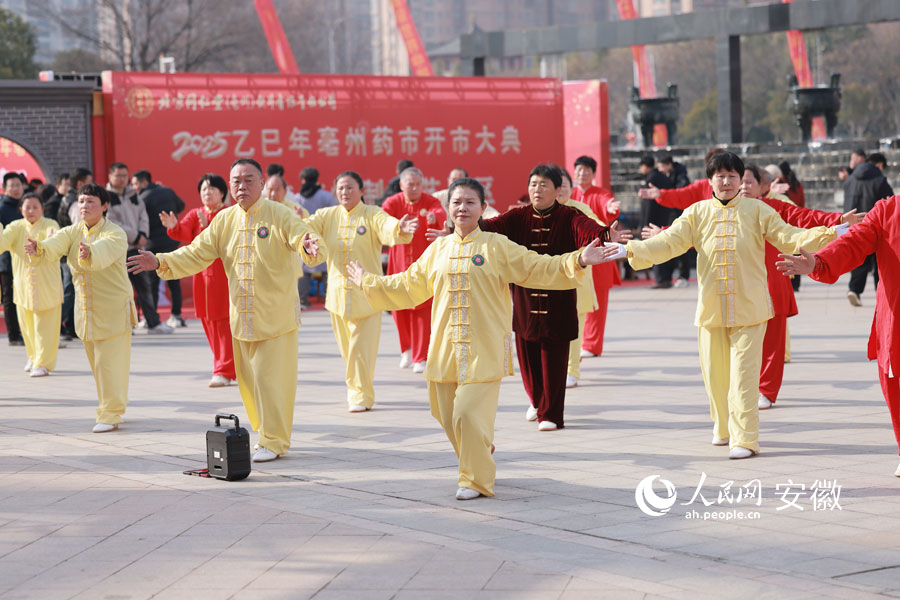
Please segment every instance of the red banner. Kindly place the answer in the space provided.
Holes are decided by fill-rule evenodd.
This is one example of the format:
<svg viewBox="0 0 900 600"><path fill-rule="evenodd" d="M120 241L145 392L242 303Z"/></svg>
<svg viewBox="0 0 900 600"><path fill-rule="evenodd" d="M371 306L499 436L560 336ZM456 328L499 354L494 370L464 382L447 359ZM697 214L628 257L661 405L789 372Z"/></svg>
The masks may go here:
<svg viewBox="0 0 900 600"><path fill-rule="evenodd" d="M791 58L799 86L807 88L814 87L815 85L809 63L805 41L802 31L796 30L787 31L787 39ZM812 138L816 140L826 139L826 130L824 117L814 117L812 124ZM782 3L791 3L793 0L782 0Z"/></svg>
<svg viewBox="0 0 900 600"><path fill-rule="evenodd" d="M412 17L406 0L391 0L397 25L407 49L411 74L418 76L435 76L431 64Z"/></svg>
<svg viewBox="0 0 900 600"><path fill-rule="evenodd" d="M577 157L587 155L596 159L598 164L595 183L607 189L611 189L609 134L609 114L608 85L607 80L587 80L585 81L567 81L563 83L565 134L565 166L571 174L574 167L574 162Z"/></svg>
<svg viewBox="0 0 900 600"><path fill-rule="evenodd" d="M225 176L236 157L252 157L264 165L277 162L285 166L288 183L298 190L298 174L305 166L315 166L321 173L320 183L330 189L334 177L343 170L357 170L366 181L364 193L368 202L381 196L400 158L409 158L424 172L427 191L443 190L451 168L461 167L480 180L501 211L526 191L527 173L536 163L564 161L561 83L557 80L530 78L423 78L325 75L311 76L122 72L103 73L104 108L107 121L107 156L110 161L123 161L133 170L148 169L155 179L176 190L189 206L198 206L197 182L203 173L212 172ZM595 128L588 135L599 135Z"/></svg>
<svg viewBox="0 0 900 600"><path fill-rule="evenodd" d="M636 45L631 47L638 80L638 85L641 98L657 98L657 91L653 71L644 45ZM616 0L621 19L634 19L638 17L632 0ZM653 146L666 146L668 142L667 131L664 124L658 124L654 126L653 140L645 140L644 143L652 142Z"/></svg>
<svg viewBox="0 0 900 600"><path fill-rule="evenodd" d="M273 0L254 0L256 10L275 62L281 74L299 74L300 72L273 3Z"/></svg>

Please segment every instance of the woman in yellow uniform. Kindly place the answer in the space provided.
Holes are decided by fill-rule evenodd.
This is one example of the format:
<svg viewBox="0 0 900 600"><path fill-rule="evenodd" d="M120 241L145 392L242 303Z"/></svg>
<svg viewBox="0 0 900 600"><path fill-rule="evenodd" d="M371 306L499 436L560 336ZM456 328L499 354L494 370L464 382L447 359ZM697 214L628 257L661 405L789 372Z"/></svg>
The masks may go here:
<svg viewBox="0 0 900 600"><path fill-rule="evenodd" d="M362 203L363 181L359 174L348 170L337 177L334 190L340 205L321 209L307 219L307 223L320 237L331 250L327 257L328 280L326 298L326 309L330 312L334 334L346 367L347 402L349 412L363 412L372 408L374 401L373 380L381 329L381 311L372 307L362 292L345 276L347 263L358 261L370 272L381 272L381 247L408 243L417 229L418 220L407 216L400 220L389 215L377 206Z"/></svg>
<svg viewBox="0 0 900 600"><path fill-rule="evenodd" d="M759 427L758 396L764 337L767 323L774 315L772 301L768 293L764 243L768 242L783 252L795 252L801 247L817 250L836 238L836 231L827 228L801 229L786 224L775 210L759 200L740 196L740 187L745 168L740 158L731 152L722 152L711 157L705 168L712 191L712 198L692 204L665 230L648 240L627 242L627 257L633 269L644 269L679 256L692 247L696 248L699 295L695 319L701 366L714 424L713 445L730 445L729 459L744 459L759 453Z"/></svg>
<svg viewBox="0 0 900 600"><path fill-rule="evenodd" d="M82 221L62 229L50 238L40 241L31 238L26 241L25 248L26 253L57 265L60 258L66 255L76 292L75 309L75 325L78 336L83 342L96 384L99 403L94 433L103 433L117 429L127 406L132 326L137 323L132 287L126 272L125 262L128 245L125 231L103 217L110 201L107 190L96 184L87 184L78 189L78 210Z"/></svg>
<svg viewBox="0 0 900 600"><path fill-rule="evenodd" d="M582 250L559 256L540 255L498 234L482 232L478 226L485 204L483 187L476 179L464 178L455 181L448 190L450 215L456 227L455 232L436 241L404 272L389 276L368 274L359 263L348 264L348 275L360 287L374 309L395 310L417 306L432 296L432 333L425 372L432 414L442 426L459 459L457 500L494 495L495 465L491 455L493 435L501 378L513 374L512 308L508 284L515 283L529 288L572 289L583 276L586 266L610 260L618 251L616 246L597 247L598 240Z"/></svg>
<svg viewBox="0 0 900 600"><path fill-rule="evenodd" d="M39 260L25 254L24 245L27 239L42 241L52 236L60 228L56 221L43 217L43 201L37 194L27 193L20 199L19 208L24 218L11 223L4 229L0 224L0 253L10 251L12 258L14 294L18 320L29 358L24 370L32 377L43 377L55 369L60 331L62 289L59 263Z"/></svg>

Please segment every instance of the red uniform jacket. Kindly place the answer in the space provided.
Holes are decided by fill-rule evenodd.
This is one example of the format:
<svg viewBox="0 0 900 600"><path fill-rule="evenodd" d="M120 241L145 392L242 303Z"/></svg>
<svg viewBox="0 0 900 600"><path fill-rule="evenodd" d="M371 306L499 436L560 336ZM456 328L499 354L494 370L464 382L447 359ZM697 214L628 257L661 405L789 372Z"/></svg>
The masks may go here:
<svg viewBox="0 0 900 600"><path fill-rule="evenodd" d="M514 208L497 217L483 221L482 230L503 234L511 240L540 254L558 255L577 250L587 245L597 238L608 240L608 228L600 225L576 209L556 203L542 215L531 206ZM575 290L548 290L523 288L516 285L511 285L513 297L513 330L527 340L570 341L578 337L578 319Z"/></svg>
<svg viewBox="0 0 900 600"><path fill-rule="evenodd" d="M775 266L779 252L773 245L765 243L765 259L767 271L767 283L775 314L789 317L799 314L793 289L789 279L780 273ZM764 198L761 200L777 211L785 222L797 227L808 228L822 225L829 226L839 224L841 219L841 213L829 212L803 208L776 199ZM692 204L712 197L713 192L707 178L696 181L685 187L676 189L661 190L657 202L664 206L683 210Z"/></svg>
<svg viewBox="0 0 900 600"><path fill-rule="evenodd" d="M816 268L810 276L816 280L833 284L841 275L860 265L869 254L875 253L881 278L876 293L876 307L868 347L869 360L877 359L880 371L887 373L889 364L895 376L900 375L900 321L896 318L900 310L900 196L895 196L877 202L861 223L855 225L846 233L816 254Z"/></svg>
<svg viewBox="0 0 900 600"><path fill-rule="evenodd" d="M573 189L572 199L586 203L591 209L608 227L619 217L619 212L611 213L607 212L607 203L614 198L612 192L601 187L593 185L583 192L577 187ZM621 285L621 279L618 266L614 260L606 263L592 267L595 290L605 290L617 285Z"/></svg>
<svg viewBox="0 0 900 600"><path fill-rule="evenodd" d="M216 259L209 267L193 276L193 297L196 316L199 318L212 320L229 319L229 291L227 278L221 259ZM185 214L176 226L167 230L168 236L174 240L189 243L203 230L198 215L205 208L195 208ZM211 215L207 213L207 219L209 223L222 209Z"/></svg>
<svg viewBox="0 0 900 600"><path fill-rule="evenodd" d="M405 214L419 219L419 226L410 243L390 246L387 271L388 275L403 272L414 262L418 259L430 243L425 237L426 228L439 228L446 222L446 214L438 199L428 194L423 193L419 201L414 204L407 202L402 192L388 197L382 205L382 209L395 218L401 219ZM428 213L434 214L435 220L433 224L428 224L427 217Z"/></svg>

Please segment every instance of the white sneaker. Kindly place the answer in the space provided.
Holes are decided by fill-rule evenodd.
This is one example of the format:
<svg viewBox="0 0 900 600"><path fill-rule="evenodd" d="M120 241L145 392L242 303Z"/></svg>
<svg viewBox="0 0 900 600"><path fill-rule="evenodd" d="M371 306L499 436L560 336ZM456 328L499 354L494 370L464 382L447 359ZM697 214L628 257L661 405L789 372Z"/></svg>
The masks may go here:
<svg viewBox="0 0 900 600"><path fill-rule="evenodd" d="M412 362L411 351L407 350L408 351L402 352L399 367L404 369L412 366Z"/></svg>
<svg viewBox="0 0 900 600"><path fill-rule="evenodd" d="M538 428L539 431L553 431L557 430L557 424L553 422L547 421L540 421Z"/></svg>
<svg viewBox="0 0 900 600"><path fill-rule="evenodd" d="M92 429L92 433L101 433L110 432L118 429L118 425L107 424L101 423L97 423Z"/></svg>
<svg viewBox="0 0 900 600"><path fill-rule="evenodd" d="M413 363L412 370L415 373L424 373L426 366L426 362L424 361Z"/></svg>
<svg viewBox="0 0 900 600"><path fill-rule="evenodd" d="M34 378L35 377L44 377L49 375L49 371L44 367L39 365L39 366L33 368L30 373L30 377Z"/></svg>
<svg viewBox="0 0 900 600"><path fill-rule="evenodd" d="M599 356L599 355L593 353L587 350L583 349L582 348L580 355L581 358L589 358Z"/></svg>
<svg viewBox="0 0 900 600"><path fill-rule="evenodd" d="M577 386L578 384L578 379L572 375L571 374L567 374L565 387L568 388L573 388Z"/></svg>
<svg viewBox="0 0 900 600"><path fill-rule="evenodd" d="M157 326L152 328L148 329L148 334L160 335L165 334L173 334L174 329L165 323L160 322Z"/></svg>
<svg viewBox="0 0 900 600"><path fill-rule="evenodd" d="M252 462L265 462L272 461L280 457L279 455L264 447L260 446L252 456Z"/></svg>
<svg viewBox="0 0 900 600"><path fill-rule="evenodd" d="M765 410L770 408L775 404L763 395L759 395L758 408L761 410Z"/></svg>
<svg viewBox="0 0 900 600"><path fill-rule="evenodd" d="M861 307L862 303L859 295L852 291L848 291L847 297L851 305L855 307Z"/></svg>
<svg viewBox="0 0 900 600"><path fill-rule="evenodd" d="M729 459L743 459L751 457L757 453L747 448L736 446L730 449L729 455Z"/></svg>
<svg viewBox="0 0 900 600"><path fill-rule="evenodd" d="M900 477L900 465L898 465L897 469L894 474L896 477Z"/></svg>
<svg viewBox="0 0 900 600"><path fill-rule="evenodd" d="M213 375L211 379L208 384L208 387L213 388L224 387L230 384L231 380L223 376L219 375Z"/></svg>
<svg viewBox="0 0 900 600"><path fill-rule="evenodd" d="M679 288L683 288L688 287L689 283L688 279L680 278L674 283L674 287Z"/></svg>
<svg viewBox="0 0 900 600"><path fill-rule="evenodd" d="M715 446L724 446L729 444L729 438L719 438L714 434L712 438L711 444Z"/></svg>
<svg viewBox="0 0 900 600"><path fill-rule="evenodd" d="M24 368L24 372L29 372L32 370L33 366L33 360L29 359L26 364Z"/></svg>
<svg viewBox="0 0 900 600"><path fill-rule="evenodd" d="M481 493L475 490L468 488L464 488L460 487L457 491L455 496L457 500L469 500L474 499L481 496Z"/></svg>
<svg viewBox="0 0 900 600"><path fill-rule="evenodd" d="M538 417L537 411L535 407L530 405L526 412L526 420L530 422L532 421L536 421Z"/></svg>
<svg viewBox="0 0 900 600"><path fill-rule="evenodd" d="M353 413L358 413L365 412L370 409L362 405L358 405L354 404L355 405L350 405L348 408L348 412Z"/></svg>
<svg viewBox="0 0 900 600"><path fill-rule="evenodd" d="M138 328L136 329L147 329L147 323L145 318L142 318L138 323L136 327Z"/></svg>

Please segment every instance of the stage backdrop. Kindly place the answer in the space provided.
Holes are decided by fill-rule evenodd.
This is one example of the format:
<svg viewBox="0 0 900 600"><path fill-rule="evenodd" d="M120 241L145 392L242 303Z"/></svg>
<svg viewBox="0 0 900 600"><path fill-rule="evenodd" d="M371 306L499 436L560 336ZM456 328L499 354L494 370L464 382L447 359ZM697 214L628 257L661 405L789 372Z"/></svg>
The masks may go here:
<svg viewBox="0 0 900 600"><path fill-rule="evenodd" d="M213 171L227 178L229 166L237 157L252 157L262 164L279 163L285 166L288 183L297 191L299 171L306 166L315 166L321 173L320 183L330 190L335 175L344 170L357 170L366 181L366 200L381 196L400 158L410 158L425 174L428 191L444 189L450 169L461 166L485 185L489 197L501 211L527 191L527 171L537 163L565 161L562 83L555 79L407 77L210 74L103 73L104 114L107 161L124 161L131 170L149 169L154 179L174 189L190 207L200 205L195 185L202 174ZM582 128L579 135L601 140L597 118ZM106 166L94 165L98 173L106 173Z"/></svg>

